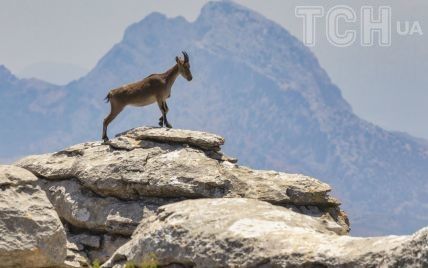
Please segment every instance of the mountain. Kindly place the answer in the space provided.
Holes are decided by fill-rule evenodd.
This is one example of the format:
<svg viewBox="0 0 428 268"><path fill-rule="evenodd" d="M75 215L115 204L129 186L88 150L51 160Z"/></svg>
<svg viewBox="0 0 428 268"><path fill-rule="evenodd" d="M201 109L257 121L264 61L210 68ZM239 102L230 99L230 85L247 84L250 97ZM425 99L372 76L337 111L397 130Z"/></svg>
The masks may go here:
<svg viewBox="0 0 428 268"><path fill-rule="evenodd" d="M151 73L164 71L173 65L175 56L185 49L190 54L191 66L194 79L190 83L181 78L177 79L168 104L170 108L169 118L174 127L204 130L221 134L228 141L224 149L228 154L239 157L240 163L261 169L274 169L314 176L332 185L350 216L352 232L357 235L401 234L413 232L428 223L428 183L428 142L404 134L386 131L357 117L310 50L279 25L246 8L229 1L207 3L196 21L190 23L181 17L171 19L159 13L153 13L127 29L121 42L115 45L86 76L63 87L54 86L35 80L18 80L6 71L0 72L0 101L3 127L0 138L1 146L0 158L58 149L64 146L90 139L100 139L102 122L110 107L102 102L108 90L123 84L141 79ZM155 125L160 114L156 105L141 109L128 108L110 125L110 135L141 124Z"/></svg>
<svg viewBox="0 0 428 268"><path fill-rule="evenodd" d="M4 66L0 66L0 121L2 124L0 131L1 143L0 160L9 162L25 154L38 152L52 148L58 148L63 142L60 137L66 135L66 129L60 123L64 114L64 103L62 102L67 95L65 88L61 87L35 79L19 79L15 76Z"/></svg>
<svg viewBox="0 0 428 268"><path fill-rule="evenodd" d="M65 85L71 81L81 77L85 75L89 71L81 67L73 64L54 62L37 62L26 67L19 72L18 76L26 78L36 78L44 80L54 84Z"/></svg>

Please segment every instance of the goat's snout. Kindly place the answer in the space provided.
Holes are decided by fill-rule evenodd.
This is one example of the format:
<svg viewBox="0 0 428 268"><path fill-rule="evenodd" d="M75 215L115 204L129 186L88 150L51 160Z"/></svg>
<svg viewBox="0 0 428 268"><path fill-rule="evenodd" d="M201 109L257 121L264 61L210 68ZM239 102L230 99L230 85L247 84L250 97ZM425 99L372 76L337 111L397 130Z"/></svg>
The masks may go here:
<svg viewBox="0 0 428 268"><path fill-rule="evenodd" d="M188 75L190 76L187 76L187 79L188 81L192 81L193 78L192 75Z"/></svg>

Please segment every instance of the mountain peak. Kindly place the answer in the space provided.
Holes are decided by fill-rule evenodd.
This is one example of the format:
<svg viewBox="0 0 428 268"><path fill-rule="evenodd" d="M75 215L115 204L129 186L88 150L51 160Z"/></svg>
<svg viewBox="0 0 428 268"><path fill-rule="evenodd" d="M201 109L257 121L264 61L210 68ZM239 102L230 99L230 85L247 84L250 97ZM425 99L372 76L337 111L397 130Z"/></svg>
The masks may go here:
<svg viewBox="0 0 428 268"><path fill-rule="evenodd" d="M204 5L201 11L201 15L205 15L219 12L220 13L227 14L239 12L252 12L251 10L246 7L229 0L222 0L218 1L211 1Z"/></svg>
<svg viewBox="0 0 428 268"><path fill-rule="evenodd" d="M141 20L128 26L126 30L125 29L124 38L126 39L135 35L138 35L138 32L140 32L146 28L151 28L162 23L167 20L167 17L163 14L159 12L152 12Z"/></svg>
<svg viewBox="0 0 428 268"><path fill-rule="evenodd" d="M166 15L158 12L153 12L148 15L140 21L133 24L127 28L124 35L124 39L125 43L139 46L139 45L143 44L142 47L150 47L156 44L158 40L170 37L174 32L178 32L183 26L188 23L183 17L168 18ZM169 29L170 33L164 32Z"/></svg>
<svg viewBox="0 0 428 268"><path fill-rule="evenodd" d="M267 19L260 15L255 11L236 3L233 1L225 0L220 1L212 1L203 6L199 18L198 16L198 21L211 21L212 23L217 21L216 18L226 18L240 21L244 19L251 18L255 19L258 21L268 21Z"/></svg>
<svg viewBox="0 0 428 268"><path fill-rule="evenodd" d="M161 21L166 19L167 18L165 14L158 12L153 12L151 13L145 17L142 21Z"/></svg>

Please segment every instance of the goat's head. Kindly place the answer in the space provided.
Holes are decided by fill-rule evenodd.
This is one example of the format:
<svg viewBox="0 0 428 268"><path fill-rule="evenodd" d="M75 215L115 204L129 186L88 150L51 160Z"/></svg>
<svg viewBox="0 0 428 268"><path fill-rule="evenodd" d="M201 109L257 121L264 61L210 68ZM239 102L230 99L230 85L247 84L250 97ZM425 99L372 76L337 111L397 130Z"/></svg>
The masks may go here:
<svg viewBox="0 0 428 268"><path fill-rule="evenodd" d="M189 81L193 80L192 79L192 75L190 69L189 57L187 53L183 51L183 53L182 51L184 57L185 58L181 59L178 57L176 57L176 61L178 66L179 72L183 77Z"/></svg>

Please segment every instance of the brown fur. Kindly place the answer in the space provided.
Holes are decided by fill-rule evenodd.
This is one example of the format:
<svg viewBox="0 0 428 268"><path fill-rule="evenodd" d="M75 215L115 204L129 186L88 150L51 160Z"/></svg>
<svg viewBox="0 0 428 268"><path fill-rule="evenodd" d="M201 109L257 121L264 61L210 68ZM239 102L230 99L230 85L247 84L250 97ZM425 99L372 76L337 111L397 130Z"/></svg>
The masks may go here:
<svg viewBox="0 0 428 268"><path fill-rule="evenodd" d="M103 126L103 132L102 137L104 141L108 141L107 132L107 127L115 118L127 105L136 106L145 106L157 102L162 114L158 124L161 126L172 127L169 123L166 116L169 110L165 100L170 97L172 86L178 75L181 75L189 81L192 81L192 75L190 69L189 59L187 53L183 52L184 59L180 59L176 56L176 64L171 68L165 72L160 74L153 74L140 81L133 83L124 85L118 88L111 90L106 97L106 101L111 103L111 110L109 115L104 119Z"/></svg>

